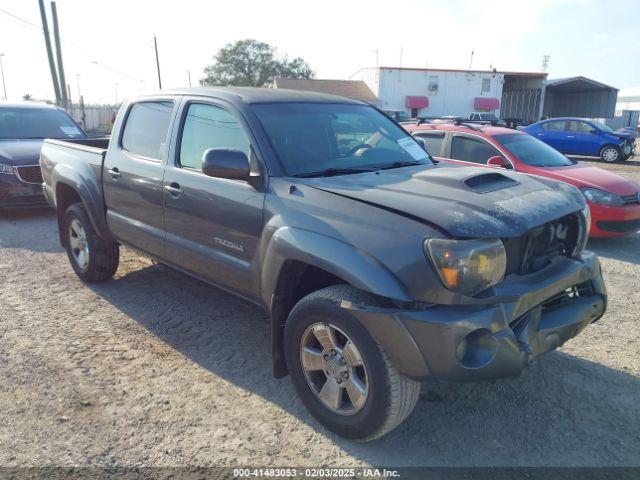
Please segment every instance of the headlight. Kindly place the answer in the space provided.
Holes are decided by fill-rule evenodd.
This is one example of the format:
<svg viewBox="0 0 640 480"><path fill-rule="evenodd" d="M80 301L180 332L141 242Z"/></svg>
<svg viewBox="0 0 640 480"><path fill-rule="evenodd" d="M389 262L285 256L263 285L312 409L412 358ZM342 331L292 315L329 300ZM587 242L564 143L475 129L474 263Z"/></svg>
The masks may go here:
<svg viewBox="0 0 640 480"><path fill-rule="evenodd" d="M585 225L581 226L579 236L574 250L572 256L578 257L585 248L588 241L591 222L591 217L589 207L587 204L581 211L582 220Z"/></svg>
<svg viewBox="0 0 640 480"><path fill-rule="evenodd" d="M582 188L581 191L585 198L589 201L593 203L610 206L620 206L624 204L624 202L621 197L615 194L601 190L593 188Z"/></svg>
<svg viewBox="0 0 640 480"><path fill-rule="evenodd" d="M14 169L12 165L8 165L6 164L0 163L0 174L14 175Z"/></svg>
<svg viewBox="0 0 640 480"><path fill-rule="evenodd" d="M436 239L430 239L425 242L427 254L435 266L441 280L448 289L467 296L472 296L499 282L503 279L506 268L506 253L502 241L498 239L458 240Z"/></svg>

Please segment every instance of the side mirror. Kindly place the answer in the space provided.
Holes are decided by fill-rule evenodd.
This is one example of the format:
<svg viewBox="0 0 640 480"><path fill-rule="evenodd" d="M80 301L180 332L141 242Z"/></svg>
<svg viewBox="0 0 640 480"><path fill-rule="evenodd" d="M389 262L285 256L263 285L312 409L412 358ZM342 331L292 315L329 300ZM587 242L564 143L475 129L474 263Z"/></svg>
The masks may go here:
<svg viewBox="0 0 640 480"><path fill-rule="evenodd" d="M512 168L508 161L501 156L492 156L494 157L490 157L487 161L487 165L503 168L508 169Z"/></svg>
<svg viewBox="0 0 640 480"><path fill-rule="evenodd" d="M239 180L248 180L250 173L250 165L248 157L244 152L237 150L212 148L205 151L202 158L202 170L205 175L212 177Z"/></svg>

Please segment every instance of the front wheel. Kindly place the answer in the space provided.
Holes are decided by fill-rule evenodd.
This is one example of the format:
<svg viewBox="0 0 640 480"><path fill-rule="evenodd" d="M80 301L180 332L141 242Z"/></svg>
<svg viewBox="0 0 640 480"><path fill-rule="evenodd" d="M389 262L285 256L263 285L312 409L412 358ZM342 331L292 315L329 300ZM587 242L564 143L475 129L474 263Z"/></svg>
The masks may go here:
<svg viewBox="0 0 640 480"><path fill-rule="evenodd" d="M117 243L106 242L97 235L83 205L79 202L70 206L65 212L61 225L65 246L69 260L76 274L84 281L90 283L103 281L111 278L116 272L119 261L119 247Z"/></svg>
<svg viewBox="0 0 640 480"><path fill-rule="evenodd" d="M319 290L308 295L298 302L291 311L285 327L285 351L288 368L299 396L312 415L328 429L346 438L368 441L382 436L399 425L414 409L419 396L420 384L400 374L363 325L339 306L342 301L371 305L375 302L363 293L347 285L336 285Z"/></svg>
<svg viewBox="0 0 640 480"><path fill-rule="evenodd" d="M617 161L622 158L622 152L618 147L614 146L606 146L600 151L600 156L602 160L608 163L612 163Z"/></svg>

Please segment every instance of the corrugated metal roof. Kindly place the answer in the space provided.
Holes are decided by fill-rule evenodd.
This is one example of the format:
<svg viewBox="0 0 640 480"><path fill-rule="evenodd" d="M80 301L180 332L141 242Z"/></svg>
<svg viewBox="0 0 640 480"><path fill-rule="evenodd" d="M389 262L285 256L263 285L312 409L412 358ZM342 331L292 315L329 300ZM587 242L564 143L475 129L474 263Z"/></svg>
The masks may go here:
<svg viewBox="0 0 640 480"><path fill-rule="evenodd" d="M280 78L275 80L275 87L279 89L284 89L317 92L341 96L358 100L372 104L378 103L378 98L362 80L343 80L321 79L284 79Z"/></svg>
<svg viewBox="0 0 640 480"><path fill-rule="evenodd" d="M547 83L547 89L556 92L572 92L586 91L609 90L619 90L615 88L594 80L581 76L577 76L575 77L570 77L548 80Z"/></svg>

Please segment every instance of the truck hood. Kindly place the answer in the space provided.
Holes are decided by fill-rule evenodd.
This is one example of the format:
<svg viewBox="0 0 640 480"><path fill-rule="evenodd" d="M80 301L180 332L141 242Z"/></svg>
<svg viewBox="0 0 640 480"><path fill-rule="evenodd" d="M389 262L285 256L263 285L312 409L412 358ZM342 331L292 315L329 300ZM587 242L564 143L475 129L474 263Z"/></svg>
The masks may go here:
<svg viewBox="0 0 640 480"><path fill-rule="evenodd" d="M432 167L411 167L375 172L328 177L300 179L305 185L381 208L433 226L455 237L515 237L523 234L530 229L583 208L585 204L581 194L572 186L543 178L514 173L492 172L484 168L437 165Z"/></svg>
<svg viewBox="0 0 640 480"><path fill-rule="evenodd" d="M3 163L15 166L32 165L37 165L39 161L39 154L44 140L0 140L0 162Z"/></svg>
<svg viewBox="0 0 640 480"><path fill-rule="evenodd" d="M543 168L545 176L569 183L578 187L587 187L596 188L619 195L631 195L639 192L640 186L635 182L605 169L578 164L573 166L561 167L549 167Z"/></svg>

